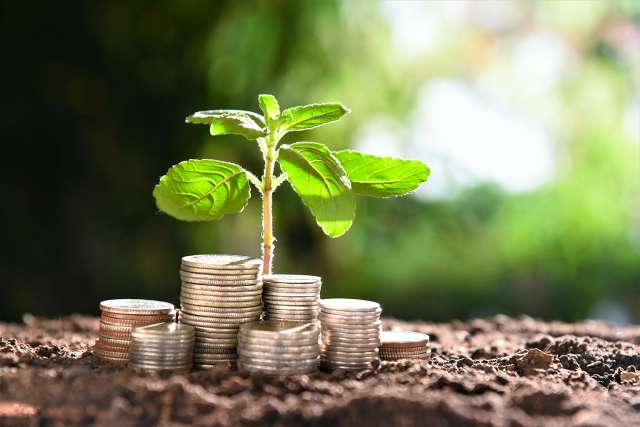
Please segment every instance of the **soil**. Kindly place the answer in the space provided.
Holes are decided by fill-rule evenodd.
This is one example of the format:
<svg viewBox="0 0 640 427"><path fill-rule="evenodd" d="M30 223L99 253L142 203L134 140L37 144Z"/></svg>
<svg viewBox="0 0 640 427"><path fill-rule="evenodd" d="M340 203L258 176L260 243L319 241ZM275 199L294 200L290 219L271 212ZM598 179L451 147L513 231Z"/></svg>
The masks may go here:
<svg viewBox="0 0 640 427"><path fill-rule="evenodd" d="M91 347L97 336L98 322L96 318L75 315L55 320L25 316L23 324L0 324L0 425L136 425L295 426L473 426L640 426L640 326L621 327L598 322L570 324L556 322L548 323L525 317L515 319L502 316L447 324L410 323L385 319L383 327L427 332L432 338L432 359L421 362L383 362L375 369L354 373L320 371L312 375L282 376L250 375L220 368L183 375L136 374L128 369L101 364L92 354Z"/></svg>

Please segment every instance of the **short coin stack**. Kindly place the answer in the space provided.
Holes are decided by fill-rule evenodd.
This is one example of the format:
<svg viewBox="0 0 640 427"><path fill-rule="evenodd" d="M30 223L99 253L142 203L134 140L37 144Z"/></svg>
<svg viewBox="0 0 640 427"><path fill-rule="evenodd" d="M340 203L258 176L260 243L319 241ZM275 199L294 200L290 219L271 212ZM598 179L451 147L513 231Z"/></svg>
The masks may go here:
<svg viewBox="0 0 640 427"><path fill-rule="evenodd" d="M188 325L173 323L162 323L148 326L135 327L131 334L131 343L129 355L129 366L134 369L150 372L163 371L186 373L191 370L192 362L192 354L194 342L194 328Z"/></svg>
<svg viewBox="0 0 640 427"><path fill-rule="evenodd" d="M261 260L238 255L195 255L183 257L180 274L182 281L180 322L195 327L195 343L193 353L194 367L204 369L220 363L233 365L237 359L237 337L239 326L243 323L258 320L262 313L262 284L260 280L261 268Z"/></svg>
<svg viewBox="0 0 640 427"><path fill-rule="evenodd" d="M382 311L379 304L371 301L352 299L324 299L320 301L321 312L320 317L322 332L322 347L321 354L323 365L331 369L344 369L348 370L367 369L378 357L378 349L380 342L380 331L381 327L380 316Z"/></svg>
<svg viewBox="0 0 640 427"><path fill-rule="evenodd" d="M164 322L173 322L175 318L174 306L170 303L152 300L130 299L115 299L101 302L100 307L102 312L100 321L99 338L94 348L94 352L101 360L117 364L127 364L132 330L135 326L141 326Z"/></svg>
<svg viewBox="0 0 640 427"><path fill-rule="evenodd" d="M309 323L274 321L260 321L241 325L238 341L239 369L247 371L275 374L299 374L311 372L317 369L319 358L319 327L317 323Z"/></svg>
<svg viewBox="0 0 640 427"><path fill-rule="evenodd" d="M379 350L380 360L393 361L404 359L426 359L430 357L429 336L425 334L415 332L399 331L383 331L381 334L381 344Z"/></svg>
<svg viewBox="0 0 640 427"><path fill-rule="evenodd" d="M281 274L263 275L263 283L264 287L263 296L263 302L265 309L265 319L270 320L275 320L309 322L317 320L319 312L319 304L321 284L321 278L316 276Z"/></svg>

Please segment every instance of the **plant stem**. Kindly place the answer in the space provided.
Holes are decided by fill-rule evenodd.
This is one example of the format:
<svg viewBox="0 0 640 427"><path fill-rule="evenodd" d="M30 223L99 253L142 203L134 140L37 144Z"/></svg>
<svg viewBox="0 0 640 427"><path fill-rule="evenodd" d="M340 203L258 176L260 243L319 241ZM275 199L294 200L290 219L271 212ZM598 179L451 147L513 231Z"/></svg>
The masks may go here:
<svg viewBox="0 0 640 427"><path fill-rule="evenodd" d="M272 194L274 189L273 182L273 171L275 159L274 147L275 143L273 139L267 137L267 141L264 153L264 160L265 164L264 173L262 178L263 200L263 210L262 214L263 222L263 242L262 246L263 260L263 274L271 274L272 261L274 249L274 243L275 239L273 235L272 226Z"/></svg>

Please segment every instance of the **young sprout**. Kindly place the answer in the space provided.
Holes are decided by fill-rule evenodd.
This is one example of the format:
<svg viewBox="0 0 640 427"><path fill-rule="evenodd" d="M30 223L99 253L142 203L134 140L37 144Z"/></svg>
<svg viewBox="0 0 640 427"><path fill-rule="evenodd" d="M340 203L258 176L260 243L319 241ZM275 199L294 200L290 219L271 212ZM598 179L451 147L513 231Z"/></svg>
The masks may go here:
<svg viewBox="0 0 640 427"><path fill-rule="evenodd" d="M263 155L264 171L260 179L237 164L209 159L183 161L171 167L154 188L153 195L160 210L182 221L207 221L219 219L228 214L241 212L250 198L250 183L256 187L262 196L262 235L263 273L270 274L275 241L272 226L272 194L285 180L289 183L311 212L324 233L333 238L341 236L350 228L355 216L355 195L384 198L404 195L414 190L429 177L429 167L419 161L375 156L351 150L333 152L325 145L315 142L297 142L289 145L279 144L284 134L315 128L338 120L350 111L339 102L313 104L288 108L281 112L276 98L271 95L259 95L258 100L263 114L239 110L211 110L197 112L185 119L187 123L209 125L211 135L240 135L249 140L255 140ZM275 168L277 162L281 172L276 176Z"/></svg>

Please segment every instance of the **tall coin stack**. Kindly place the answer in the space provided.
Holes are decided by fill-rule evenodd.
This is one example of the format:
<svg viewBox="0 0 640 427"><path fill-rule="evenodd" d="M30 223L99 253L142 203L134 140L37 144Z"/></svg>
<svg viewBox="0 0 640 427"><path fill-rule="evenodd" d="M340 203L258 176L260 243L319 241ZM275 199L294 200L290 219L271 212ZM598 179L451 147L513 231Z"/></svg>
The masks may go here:
<svg viewBox="0 0 640 427"><path fill-rule="evenodd" d="M426 359L430 357L429 336L425 334L416 332L396 331L383 331L381 334L381 344L379 350L380 360L393 361L404 359Z"/></svg>
<svg viewBox="0 0 640 427"><path fill-rule="evenodd" d="M116 299L104 301L100 303L101 314L99 336L94 348L94 352L99 359L116 364L127 364L132 329L137 326L141 326L164 322L173 322L175 318L175 312L173 304L159 301L135 299Z"/></svg>
<svg viewBox="0 0 640 427"><path fill-rule="evenodd" d="M237 340L238 330L241 324L259 319L262 312L262 285L260 278L262 261L258 259L233 255L195 255L183 257L180 274L182 280L180 321L195 328L195 343L193 353L194 367L204 369L219 364L233 365L237 359Z"/></svg>
<svg viewBox="0 0 640 427"><path fill-rule="evenodd" d="M320 319L322 331L322 344L321 355L323 364L330 369L344 369L348 370L367 369L378 357L378 348L380 344L380 335L381 325L380 316L382 311L379 304L371 301L352 299L338 299L324 299L320 301Z"/></svg>
<svg viewBox="0 0 640 427"><path fill-rule="evenodd" d="M131 343L129 355L129 366L134 369L150 372L165 371L180 373L186 373L191 370L192 362L192 353L194 342L194 328L188 325L173 323L169 324L163 323L147 326L135 327L131 334Z"/></svg>
<svg viewBox="0 0 640 427"><path fill-rule="evenodd" d="M248 371L275 374L299 374L311 372L317 369L319 358L319 327L317 323L309 323L274 321L261 321L241 325L238 341L239 369Z"/></svg>
<svg viewBox="0 0 640 427"><path fill-rule="evenodd" d="M319 312L319 304L321 285L321 278L316 276L280 274L263 275L263 283L264 287L263 296L263 302L265 309L265 319L270 320L276 320L309 322L317 320Z"/></svg>

